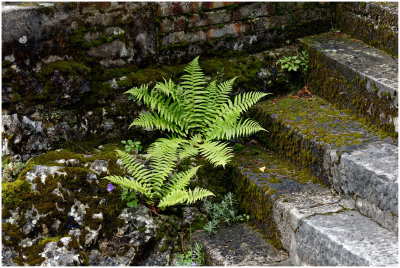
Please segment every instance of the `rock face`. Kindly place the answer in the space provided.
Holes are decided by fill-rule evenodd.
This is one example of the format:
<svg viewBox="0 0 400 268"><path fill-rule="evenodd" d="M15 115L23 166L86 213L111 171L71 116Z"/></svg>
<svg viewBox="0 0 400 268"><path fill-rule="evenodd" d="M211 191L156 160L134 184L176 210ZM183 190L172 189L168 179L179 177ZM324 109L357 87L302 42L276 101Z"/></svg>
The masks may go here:
<svg viewBox="0 0 400 268"><path fill-rule="evenodd" d="M49 152L33 159L17 181L3 185L3 241L2 265L22 265L67 266L74 265L127 266L136 264L140 262L151 265L168 265L177 240L176 235L167 230L179 230L186 222L174 215L153 216L147 207L141 204L135 208L128 208L121 200L121 190L117 187L111 192L107 191L108 181L100 179L106 174L113 173L122 174L115 157L110 153L100 152L96 155L81 155L61 150ZM161 257L157 257L157 262L147 258L159 254L151 250L163 248Z"/></svg>
<svg viewBox="0 0 400 268"><path fill-rule="evenodd" d="M121 97L126 90L133 86L160 81L164 78L176 78L176 72L168 67L162 70L151 67L147 70L139 69L154 63L177 63L188 62L198 55L221 55L221 49L258 51L276 47L300 35L304 37L310 29L322 30L328 27L329 5L317 3L306 5L281 3L277 4L265 3L254 4L244 3L175 3L112 2L108 3L77 3L17 5L5 4L2 10L2 41L3 45L2 88L3 115L13 117L14 129L4 130L3 153L9 155L24 155L24 159L57 147L61 143L84 140L96 136L105 139L126 139L128 135L146 139L150 134L132 129L123 138L120 129L127 129L132 119L143 109L129 100L127 96ZM273 74L278 72L274 63L253 68L263 70L259 76L253 74L249 81L259 80L265 89L277 80L280 85L285 84L286 77ZM225 79L248 75L248 70L236 70ZM221 69L210 68L210 74L229 72ZM311 26L298 28L298 24ZM292 18L292 13L296 18L296 23Z"/></svg>
<svg viewBox="0 0 400 268"><path fill-rule="evenodd" d="M272 266L291 265L287 253L277 250L264 239L262 237L261 233L254 229L244 223L236 223L231 226L226 226L218 230L217 234L210 237L206 237L204 230L199 230L194 233L192 237L193 240L201 242L206 253L209 265L220 266Z"/></svg>

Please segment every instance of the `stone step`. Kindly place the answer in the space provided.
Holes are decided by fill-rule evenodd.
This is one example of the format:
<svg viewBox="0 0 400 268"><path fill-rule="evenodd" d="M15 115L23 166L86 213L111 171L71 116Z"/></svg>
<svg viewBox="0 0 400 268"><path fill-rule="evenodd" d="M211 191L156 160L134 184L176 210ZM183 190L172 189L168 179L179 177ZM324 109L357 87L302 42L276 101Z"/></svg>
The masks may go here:
<svg viewBox="0 0 400 268"><path fill-rule="evenodd" d="M396 142L389 137L382 139L383 134L379 135L376 129L366 127L362 119L338 109L319 97L314 96L306 98L285 97L280 99L261 102L250 111L250 116L260 123L269 132L263 132L256 135L260 142L290 160L299 167L308 169L326 185L356 201L356 208L363 214L372 218L383 226L397 233L398 202L398 148Z"/></svg>
<svg viewBox="0 0 400 268"><path fill-rule="evenodd" d="M222 226L215 235L207 236L203 230L197 230L191 235L192 241L201 243L206 254L207 265L212 266L287 266L291 265L289 258L287 253L281 250L277 250L264 239L262 233L244 223L235 223L230 226Z"/></svg>
<svg viewBox="0 0 400 268"><path fill-rule="evenodd" d="M341 196L322 186L320 182L306 170L298 170L293 166L272 153L259 148L250 148L234 158L238 166L238 174L233 178L240 204L262 230L267 234L271 243L288 251L292 265L394 265L398 264L398 247L397 236L392 232L380 226L375 222L357 212L354 200Z"/></svg>
<svg viewBox="0 0 400 268"><path fill-rule="evenodd" d="M398 2L348 2L346 3L338 3L336 10L337 10L337 23L340 30L351 35L363 40L373 46L383 50L393 55L398 56Z"/></svg>
<svg viewBox="0 0 400 268"><path fill-rule="evenodd" d="M330 32L319 35L313 36L300 39L301 45L310 52L310 71L307 79L307 83L310 91L337 105L342 108L349 109L355 113L363 116L372 123L377 125L390 132L398 132L397 120L398 116L398 61L391 56L367 45L360 41L338 32Z"/></svg>

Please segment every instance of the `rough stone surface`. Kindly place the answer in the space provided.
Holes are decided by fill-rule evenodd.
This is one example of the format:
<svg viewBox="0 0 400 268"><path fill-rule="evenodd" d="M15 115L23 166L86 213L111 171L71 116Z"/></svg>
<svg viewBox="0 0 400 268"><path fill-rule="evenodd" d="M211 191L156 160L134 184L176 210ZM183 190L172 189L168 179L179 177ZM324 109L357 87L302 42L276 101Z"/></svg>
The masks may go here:
<svg viewBox="0 0 400 268"><path fill-rule="evenodd" d="M301 39L301 43L312 52L312 63L310 67L314 69L310 77L310 90L330 101L339 105L343 108L350 109L363 116L372 123L381 126L386 126L397 131L398 126L397 122L398 114L398 67L397 60L389 55L369 46L358 40L353 39L340 33L329 33ZM336 94L332 94L332 88L339 88ZM334 79L338 79L336 83L338 85L328 83ZM332 77L325 77L330 72ZM317 72L321 73L318 78Z"/></svg>
<svg viewBox="0 0 400 268"><path fill-rule="evenodd" d="M343 153L340 159L340 164L334 166L333 181L333 185L337 191L348 195L352 195L365 199L378 207L382 210L390 212L397 215L398 211L398 150L397 146L385 143L377 142L364 145L352 151Z"/></svg>
<svg viewBox="0 0 400 268"><path fill-rule="evenodd" d="M287 253L277 250L264 239L262 238L262 234L244 223L239 224L235 223L230 226L225 226L219 229L218 232L210 237L206 236L204 230L199 230L193 233L192 238L193 242L200 242L203 246L206 252L206 257L209 261L208 265L215 266L261 266L270 265L274 266L283 265L290 265Z"/></svg>
<svg viewBox="0 0 400 268"><path fill-rule="evenodd" d="M398 56L398 2L386 2L382 3L378 2L374 2L358 3L354 2L352 3L340 3L337 8L338 14L337 22L339 27L342 31L352 35L380 49L382 49L393 55Z"/></svg>
<svg viewBox="0 0 400 268"><path fill-rule="evenodd" d="M305 184L288 183L294 180L296 176L304 176L304 173L297 173L293 167L283 167L280 161L266 150L257 151L253 149L247 153L243 153L234 161L245 166L238 168L242 176L235 179L235 185L244 191L239 195L242 204L251 217L255 218L264 231L268 233L279 233L279 239L283 248L288 251L292 264L297 265L381 265L396 264L398 247L396 233L382 227L373 220L364 216L355 210L360 206L355 200L332 192L318 184L309 182ZM367 256L378 256L383 255L376 259ZM330 230L335 233L338 237L332 236ZM261 201L260 196L266 196ZM343 229L343 236L339 236ZM248 153L252 156L249 160ZM308 221L312 221L313 227ZM363 243L358 245L359 240ZM241 188L247 184L246 188ZM327 223L326 216L329 220ZM364 257L367 261L362 260Z"/></svg>
<svg viewBox="0 0 400 268"><path fill-rule="evenodd" d="M299 226L300 222L304 219L313 215L332 213L336 213L345 209L354 209L354 201L350 200L347 200L340 196L336 196L328 190L321 187L321 188L310 191L307 191L285 195L285 202L281 199L276 201L273 206L273 217L277 227L280 231L282 244L285 249L290 250L292 239Z"/></svg>
<svg viewBox="0 0 400 268"><path fill-rule="evenodd" d="M296 265L323 265L334 266L338 265L351 266L393 266L398 265L398 245L397 238L389 231L381 227L369 219L354 211L349 211L330 215L322 215L314 216L304 220L301 224L296 234L297 241L296 245L297 249L297 255L301 261L293 263Z"/></svg>
<svg viewBox="0 0 400 268"><path fill-rule="evenodd" d="M383 140L358 121L351 119L349 115L342 110L338 109L314 96L312 99L286 99L276 102L268 102L257 104L256 108L259 112L256 116L260 121L270 125L263 126L277 132L264 133L258 137L263 141L267 141L272 145L276 144L275 148L287 156L296 164L311 169L312 173L319 178L327 185L334 187L336 191L354 199L361 198L370 203L370 205L364 204L360 211L376 220L381 224L396 232L398 192L397 186L398 162L398 157L396 141L389 139ZM294 104L286 108L281 107L279 103ZM282 109L286 109L286 113L279 113ZM284 136L285 142L279 139ZM308 156L309 162L304 161ZM378 217L378 215L385 215L385 217ZM389 213L393 214L390 218Z"/></svg>
<svg viewBox="0 0 400 268"><path fill-rule="evenodd" d="M367 47L362 42L352 42L343 38L341 39L335 38L331 39L327 38L323 38L319 39L318 36L311 39L307 38L304 39L307 45L322 53L334 63L333 67L341 71L341 72L348 80L352 80L357 76L368 79L370 84L375 83L378 90L378 95L381 96L385 92L391 93L395 97L398 92L398 69L397 60L392 57L373 48ZM393 106L398 107L398 102L396 97L393 102ZM372 86L369 91L373 92Z"/></svg>
<svg viewBox="0 0 400 268"><path fill-rule="evenodd" d="M41 265L44 266L73 266L82 265L83 261L78 254L76 254L75 250L68 250L68 244L73 240L69 237L63 237L57 242L51 242L46 245L42 253L39 255L45 258L45 259Z"/></svg>

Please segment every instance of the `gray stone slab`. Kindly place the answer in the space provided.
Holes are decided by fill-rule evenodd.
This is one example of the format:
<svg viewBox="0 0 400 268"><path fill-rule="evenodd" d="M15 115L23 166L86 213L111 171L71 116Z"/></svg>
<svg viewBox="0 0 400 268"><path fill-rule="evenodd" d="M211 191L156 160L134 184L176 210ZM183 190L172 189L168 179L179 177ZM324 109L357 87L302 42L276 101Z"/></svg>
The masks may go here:
<svg viewBox="0 0 400 268"><path fill-rule="evenodd" d="M294 265L327 265L334 266L338 265L365 266L393 266L398 265L398 246L397 237L368 218L354 211L347 211L330 215L319 215L303 220L296 234L296 242L297 258L291 258L295 261Z"/></svg>
<svg viewBox="0 0 400 268"><path fill-rule="evenodd" d="M192 243L198 242L202 243L209 261L208 265L217 266L270 266L291 265L287 253L276 249L263 238L261 233L244 223L237 223L230 226L223 226L216 234L209 237L205 234L204 230L198 230L192 234Z"/></svg>
<svg viewBox="0 0 400 268"><path fill-rule="evenodd" d="M398 107L398 101L397 97L398 89L398 62L395 58L376 49L367 46L360 42L356 42L343 38L334 38L318 37L313 39L305 38L301 41L308 46L320 52L328 58L332 63L332 67L336 69L345 77L349 80L356 78L357 76L368 79L369 84L375 83L378 91L377 93L380 97L384 93L388 92L393 96L395 96L393 103L394 107ZM374 88L371 86L369 91L373 92Z"/></svg>
<svg viewBox="0 0 400 268"><path fill-rule="evenodd" d="M353 151L343 153L340 158L340 163L334 166L333 173L333 185L335 189L347 195L353 195L365 199L385 211L389 211L394 214L398 215L398 148L397 146L381 142L376 142L365 144Z"/></svg>
<svg viewBox="0 0 400 268"><path fill-rule="evenodd" d="M264 150L260 150L261 152L251 149L252 160L248 159L247 151L243 152L233 160L243 164L238 168L243 176L242 180L248 180L244 185L252 184L256 186L259 192L263 192L271 197L264 200L271 206L271 215L262 215L266 220L260 220L274 226L279 234L279 238L284 249L288 251L292 264L299 265L396 265L398 246L396 233L381 226L372 219L363 215L355 210L366 204L361 203L359 198L355 200L336 193L333 189L325 188L318 184L311 182L312 178L305 184L300 183L300 177L296 180L295 176L304 176L304 173L300 172L291 166L284 166L280 157ZM253 219L259 217L257 207L261 204L253 204L248 212ZM279 178L280 181L272 182L271 178ZM269 229L262 226L263 230L267 232ZM268 194L273 188L276 192ZM375 215L386 216L383 214L373 214ZM260 166L264 171L260 172ZM295 184L287 182L296 182Z"/></svg>
<svg viewBox="0 0 400 268"><path fill-rule="evenodd" d="M395 141L388 138L383 140L360 121L355 120L346 112L337 108L315 96L311 99L291 98L285 98L275 102L271 101L261 102L253 109L258 111L253 115L260 124L271 132L259 134L259 140L271 146L282 154L288 157L291 161L311 170L312 174L322 180L328 186L333 188L339 193L359 201L357 207L361 213L372 218L383 226L397 233L398 197L398 147ZM309 163L301 160L305 158L311 159Z"/></svg>

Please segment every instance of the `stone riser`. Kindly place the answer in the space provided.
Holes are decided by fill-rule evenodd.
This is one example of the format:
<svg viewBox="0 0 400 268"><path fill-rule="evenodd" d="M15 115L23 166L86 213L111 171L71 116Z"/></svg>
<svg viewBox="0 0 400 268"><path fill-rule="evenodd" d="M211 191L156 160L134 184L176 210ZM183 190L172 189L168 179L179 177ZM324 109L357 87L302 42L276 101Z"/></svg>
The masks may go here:
<svg viewBox="0 0 400 268"><path fill-rule="evenodd" d="M333 194L328 190L315 183L299 184L294 182L294 171L288 168L287 176L279 177L282 182L274 183L265 183L270 179L268 172L262 173L255 172L259 166L265 166L269 168L276 165L259 159L257 154L254 158L260 165L250 165L240 168L241 174L233 178L235 185L239 188L241 205L245 207L253 220L271 237L271 233L280 240L282 247L287 250L293 265L394 265L398 263L397 254L398 247L396 236L388 230L381 227L370 219L353 210L355 205L353 201ZM249 201L270 208L265 211L261 211Z"/></svg>
<svg viewBox="0 0 400 268"><path fill-rule="evenodd" d="M300 167L309 169L315 176L323 180L326 185L332 187L336 191L349 197L356 201L356 209L375 220L381 225L397 234L398 187L397 180L398 169L397 164L397 157L398 151L397 146L382 141L376 136L362 128L359 123L346 123L336 118L337 129L327 129L328 133L334 133L341 129L337 136L345 135L345 132L356 132L361 137L345 144L334 143L333 136L331 143L321 141L318 136L327 134L305 134L311 130L296 126L296 121L286 121L277 114L267 110L268 105L277 105L267 102L256 106L252 111L252 117L261 123L264 128L269 129L269 132L258 134L257 137L261 142ZM304 116L308 116L313 120L318 120L316 115L308 115L305 107ZM316 103L312 106L323 105L320 103ZM295 109L303 109L299 107Z"/></svg>
<svg viewBox="0 0 400 268"><path fill-rule="evenodd" d="M362 40L379 49L381 49L395 56L398 56L398 24L397 3L393 2L389 5L381 4L376 2L362 3L356 3L340 3L337 7L337 23L341 31L349 34Z"/></svg>
<svg viewBox="0 0 400 268"><path fill-rule="evenodd" d="M360 115L367 119L370 123L374 124L390 132L398 132L397 120L398 116L398 71L397 60L378 50L369 47L361 42L339 33L328 33L322 35L304 38L300 40L302 46L310 52L310 70L307 80L307 84L311 92L318 95L342 108L351 110L356 114Z"/></svg>

